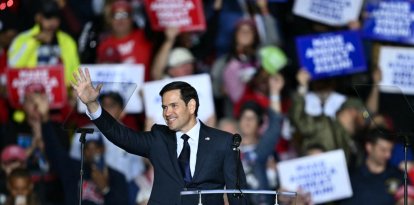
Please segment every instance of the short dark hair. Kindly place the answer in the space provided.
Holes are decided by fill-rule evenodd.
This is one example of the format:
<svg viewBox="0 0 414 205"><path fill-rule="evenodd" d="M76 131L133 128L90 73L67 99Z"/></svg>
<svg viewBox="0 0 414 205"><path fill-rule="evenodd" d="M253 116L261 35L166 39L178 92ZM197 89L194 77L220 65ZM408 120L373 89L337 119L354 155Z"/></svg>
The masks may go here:
<svg viewBox="0 0 414 205"><path fill-rule="evenodd" d="M26 178L30 180L31 180L31 176L29 171L27 169L21 168L17 168L13 170L8 177L9 181L10 180L14 178Z"/></svg>
<svg viewBox="0 0 414 205"><path fill-rule="evenodd" d="M59 6L57 2L53 0L41 0L43 1L39 1L39 4L38 13L42 15L46 18L48 19L51 18L59 18L61 17L60 10Z"/></svg>
<svg viewBox="0 0 414 205"><path fill-rule="evenodd" d="M258 122L260 126L263 122L264 112L264 110L256 101L250 100L242 104L241 108L240 109L239 116L238 118L240 119L244 112L248 110L250 110L254 112L257 116L258 118Z"/></svg>
<svg viewBox="0 0 414 205"><path fill-rule="evenodd" d="M395 142L395 137L396 136L392 135L391 131L385 128L379 127L380 128L376 128L369 131L366 136L366 141L367 143L376 144L379 139L382 139L390 142L393 143Z"/></svg>
<svg viewBox="0 0 414 205"><path fill-rule="evenodd" d="M181 98L185 103L187 105L190 100L193 99L196 101L195 117L196 115L197 117L199 105L199 100L198 95L196 89L189 84L185 82L181 81L175 81L170 83L169 83L163 87L159 93L160 96L163 97L164 93L168 92L166 91L176 90L180 90Z"/></svg>
<svg viewBox="0 0 414 205"><path fill-rule="evenodd" d="M109 98L113 100L116 104L120 106L122 110L124 107L124 100L120 94L118 92L110 91L111 92L102 93L99 97L99 102L102 102L105 98Z"/></svg>

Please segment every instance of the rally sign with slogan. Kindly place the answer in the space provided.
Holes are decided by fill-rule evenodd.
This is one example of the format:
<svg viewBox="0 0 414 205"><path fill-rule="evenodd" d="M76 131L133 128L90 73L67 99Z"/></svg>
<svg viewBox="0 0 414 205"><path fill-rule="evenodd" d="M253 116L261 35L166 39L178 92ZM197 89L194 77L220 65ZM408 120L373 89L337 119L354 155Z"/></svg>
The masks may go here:
<svg viewBox="0 0 414 205"><path fill-rule="evenodd" d="M367 38L388 41L401 43L406 44L414 44L414 2L410 0L385 0L383 1L379 1L376 3L370 3L366 6L366 10L367 16L364 22L362 30L363 35Z"/></svg>
<svg viewBox="0 0 414 205"><path fill-rule="evenodd" d="M195 75L192 75L174 78L170 78L161 80L146 82L143 86L143 91L145 110L146 117L153 120L156 124L166 124L163 118L161 96L159 96L159 91L167 84L173 81L183 81L188 83L194 87L197 91L199 99L200 105L198 112L198 117L201 121L206 122L210 117L214 116L215 112L213 97L212 88L211 77L207 74L199 74Z"/></svg>
<svg viewBox="0 0 414 205"><path fill-rule="evenodd" d="M35 84L39 85L43 88L45 92L48 97L49 103L49 107L52 109L57 109L62 108L65 104L67 100L67 94L66 87L64 81L64 70L63 66L52 66L50 67L41 67L26 69L20 69L8 68L6 72L7 80L6 84L9 96L9 100L12 106L16 108L20 108L24 100L25 94L28 87Z"/></svg>
<svg viewBox="0 0 414 205"><path fill-rule="evenodd" d="M127 113L139 113L143 111L143 108L141 96L139 95L139 91L144 81L144 66L140 64L98 64L94 65L82 65L81 67L89 68L90 75L94 85L103 84L102 89L100 93L115 92L121 95L124 101L125 106L124 111ZM78 98L77 108L78 112L82 113L86 112L86 107Z"/></svg>
<svg viewBox="0 0 414 205"><path fill-rule="evenodd" d="M204 13L201 0L145 0L145 7L148 14L149 20L151 24L152 29L156 31L161 31L168 27L178 27L182 31L201 31L205 30L206 26Z"/></svg>
<svg viewBox="0 0 414 205"><path fill-rule="evenodd" d="M299 36L296 40L296 45L301 66L311 73L312 79L319 79L337 76L341 76L366 71L366 63L360 36L358 32L352 31L341 31L343 32L326 33L304 36Z"/></svg>
<svg viewBox="0 0 414 205"><path fill-rule="evenodd" d="M397 47L383 46L380 50L379 60L378 64L382 72L382 80L380 83L380 88L382 92L401 94L401 92L407 94L414 95L414 48L401 47ZM395 87L400 89L394 89Z"/></svg>
<svg viewBox="0 0 414 205"><path fill-rule="evenodd" d="M305 192L310 193L313 204L318 204L351 197L353 193L352 190L345 158L345 155L342 149L327 152L316 155L309 156L283 161L277 164L277 169L280 177L281 187L290 191L297 191L300 189Z"/></svg>
<svg viewBox="0 0 414 205"><path fill-rule="evenodd" d="M363 0L301 0L295 0L293 11L294 14L314 21L333 26L346 26L349 22L358 20L358 17L362 8Z"/></svg>

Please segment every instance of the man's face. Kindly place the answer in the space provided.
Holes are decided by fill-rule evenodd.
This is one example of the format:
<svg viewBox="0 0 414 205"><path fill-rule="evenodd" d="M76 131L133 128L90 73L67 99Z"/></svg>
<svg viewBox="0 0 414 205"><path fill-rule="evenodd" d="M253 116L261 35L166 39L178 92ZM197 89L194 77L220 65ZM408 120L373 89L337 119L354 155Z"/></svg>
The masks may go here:
<svg viewBox="0 0 414 205"><path fill-rule="evenodd" d="M168 127L172 130L177 131L186 132L192 128L193 124L190 122L195 119L195 114L196 103L194 99L190 100L186 106L185 102L182 100L180 90L175 90L165 92L162 98L163 117Z"/></svg>
<svg viewBox="0 0 414 205"><path fill-rule="evenodd" d="M31 182L29 178L21 177L14 177L9 181L8 185L10 192L13 197L20 196L27 196L31 194L33 187Z"/></svg>
<svg viewBox="0 0 414 205"><path fill-rule="evenodd" d="M391 156L391 154L393 147L393 143L383 139L378 139L376 143L374 144L368 143L367 148L368 155L368 159L375 163L376 164L382 166L386 166L387 163Z"/></svg>
<svg viewBox="0 0 414 205"><path fill-rule="evenodd" d="M41 15L40 20L40 25L42 30L50 32L55 32L59 29L60 23L60 19L57 17L53 17L47 18Z"/></svg>

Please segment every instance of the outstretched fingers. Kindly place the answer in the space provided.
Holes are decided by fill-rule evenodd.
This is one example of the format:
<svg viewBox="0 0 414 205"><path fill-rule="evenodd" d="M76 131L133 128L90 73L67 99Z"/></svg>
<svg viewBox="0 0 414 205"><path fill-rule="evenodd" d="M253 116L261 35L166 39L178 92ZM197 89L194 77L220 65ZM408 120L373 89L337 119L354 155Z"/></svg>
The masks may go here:
<svg viewBox="0 0 414 205"><path fill-rule="evenodd" d="M80 80L82 80L79 82L83 82L87 81L87 80L83 71L82 68L78 68Z"/></svg>
<svg viewBox="0 0 414 205"><path fill-rule="evenodd" d="M100 93L101 89L103 86L103 84L101 83L99 84L98 84L95 90L99 93Z"/></svg>
<svg viewBox="0 0 414 205"><path fill-rule="evenodd" d="M91 80L91 78L90 73L88 68L85 68L86 77L86 81L90 82Z"/></svg>
<svg viewBox="0 0 414 205"><path fill-rule="evenodd" d="M77 90L78 86L77 83L73 82L70 82L71 85L74 90Z"/></svg>
<svg viewBox="0 0 414 205"><path fill-rule="evenodd" d="M75 72L71 73L73 74L74 78L75 79L77 84L81 82L82 82L77 73Z"/></svg>

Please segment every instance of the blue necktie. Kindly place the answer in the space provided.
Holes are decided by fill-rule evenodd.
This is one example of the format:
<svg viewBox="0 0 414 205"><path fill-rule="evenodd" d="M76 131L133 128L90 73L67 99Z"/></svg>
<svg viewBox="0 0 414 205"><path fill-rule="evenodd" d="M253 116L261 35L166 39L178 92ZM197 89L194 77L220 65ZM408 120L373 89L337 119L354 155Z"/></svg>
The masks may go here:
<svg viewBox="0 0 414 205"><path fill-rule="evenodd" d="M183 147L183 148L178 158L178 162L183 176L183 178L186 183L187 184L191 182L190 160L190 146L188 142L189 136L185 134L184 134L180 137L184 140Z"/></svg>

